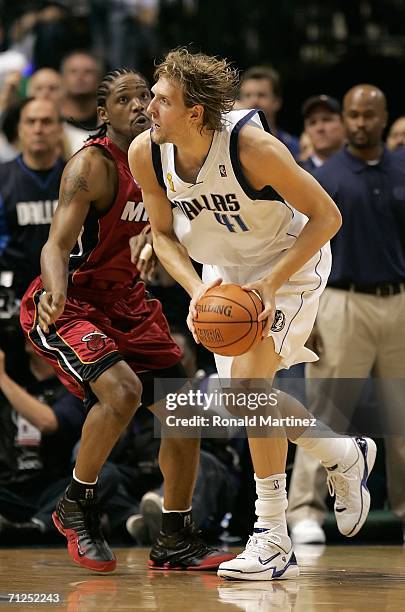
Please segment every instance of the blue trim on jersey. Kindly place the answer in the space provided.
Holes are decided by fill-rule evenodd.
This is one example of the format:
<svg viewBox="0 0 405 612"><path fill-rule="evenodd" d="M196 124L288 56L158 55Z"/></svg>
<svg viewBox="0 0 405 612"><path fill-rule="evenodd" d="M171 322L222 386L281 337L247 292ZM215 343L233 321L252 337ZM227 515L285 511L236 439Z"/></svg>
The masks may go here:
<svg viewBox="0 0 405 612"><path fill-rule="evenodd" d="M255 109L259 117L263 127L266 132L274 136L275 136L272 131L270 127L265 114L264 111Z"/></svg>
<svg viewBox="0 0 405 612"><path fill-rule="evenodd" d="M6 213L3 199L0 195L0 255L2 255L10 239L9 229L8 226Z"/></svg>
<svg viewBox="0 0 405 612"><path fill-rule="evenodd" d="M166 187L163 176L163 172L162 163L161 159L160 146L155 143L151 139L151 149L153 166L155 171L156 177L159 184L164 190L166 193Z"/></svg>
<svg viewBox="0 0 405 612"><path fill-rule="evenodd" d="M268 185L260 190L256 190L249 185L244 176L240 164L238 152L238 142L239 132L254 115L258 114L265 131L271 133L266 119L263 112L253 109L237 122L231 133L230 140L230 155L232 166L236 179L246 195L252 200L275 200L286 204L284 200L272 186ZM293 212L290 208L293 216L294 216Z"/></svg>
<svg viewBox="0 0 405 612"><path fill-rule="evenodd" d="M49 173L45 179L42 179L35 171L30 169L24 162L21 154L16 160L21 169L34 180L34 181L42 190L47 190L54 176L59 170L60 164L62 160L59 157L52 169L50 169Z"/></svg>

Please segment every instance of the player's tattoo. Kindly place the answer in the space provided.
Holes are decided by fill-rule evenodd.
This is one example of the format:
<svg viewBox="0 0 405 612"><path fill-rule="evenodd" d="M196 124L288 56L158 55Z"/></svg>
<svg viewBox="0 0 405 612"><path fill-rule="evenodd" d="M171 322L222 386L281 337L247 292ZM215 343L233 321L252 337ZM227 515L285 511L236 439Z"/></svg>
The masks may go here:
<svg viewBox="0 0 405 612"><path fill-rule="evenodd" d="M78 191L90 191L86 178L82 175L72 174L67 174L64 178L64 188L62 192L61 197L59 204L66 206L68 206L71 202Z"/></svg>

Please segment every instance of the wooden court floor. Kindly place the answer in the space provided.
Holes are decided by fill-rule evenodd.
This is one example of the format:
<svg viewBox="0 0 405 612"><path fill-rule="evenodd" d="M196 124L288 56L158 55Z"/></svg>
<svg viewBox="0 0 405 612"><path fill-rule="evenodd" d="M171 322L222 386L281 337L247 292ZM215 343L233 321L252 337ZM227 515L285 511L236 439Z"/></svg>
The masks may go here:
<svg viewBox="0 0 405 612"><path fill-rule="evenodd" d="M148 550L140 548L117 549L119 565L114 575L102 576L83 570L70 562L64 549L0 549L0 610L52 610L74 612L114 612L138 610L174 612L246 611L318 612L341 611L393 612L405 610L405 548L399 547L348 546L302 547L296 551L302 574L295 580L268 582L223 581L213 573L171 572L150 571L146 567ZM21 595L17 603L9 603L8 593L58 595L61 603L23 603Z"/></svg>

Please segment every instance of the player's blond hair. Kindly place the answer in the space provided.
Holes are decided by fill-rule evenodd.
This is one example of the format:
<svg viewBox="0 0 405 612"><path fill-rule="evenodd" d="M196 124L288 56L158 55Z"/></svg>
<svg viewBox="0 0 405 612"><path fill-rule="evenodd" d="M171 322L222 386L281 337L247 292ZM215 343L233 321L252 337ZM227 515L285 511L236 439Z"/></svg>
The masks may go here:
<svg viewBox="0 0 405 612"><path fill-rule="evenodd" d="M181 85L185 106L190 108L195 105L202 105L204 109L202 128L221 131L223 124L222 114L232 110L237 94L239 79L237 70L233 68L227 60L199 53L191 53L187 48L178 48L168 53L164 60L157 66L154 75L156 80L162 77Z"/></svg>

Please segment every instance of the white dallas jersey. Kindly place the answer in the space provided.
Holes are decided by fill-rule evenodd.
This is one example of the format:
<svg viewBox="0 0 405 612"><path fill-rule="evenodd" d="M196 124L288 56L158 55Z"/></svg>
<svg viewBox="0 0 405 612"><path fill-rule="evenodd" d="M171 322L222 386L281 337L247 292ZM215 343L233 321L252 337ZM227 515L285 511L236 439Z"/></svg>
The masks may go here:
<svg viewBox="0 0 405 612"><path fill-rule="evenodd" d="M175 235L186 248L191 258L201 263L221 266L260 266L269 262L286 249L290 248L306 223L309 219L291 206L270 186L258 191L251 188L243 176L238 156L238 135L242 127L247 124L269 131L263 114L255 110L237 110L224 115L224 130L215 132L209 153L193 185L184 181L176 174L173 144L169 143L158 146L152 143L153 163L158 180L172 204Z"/></svg>

